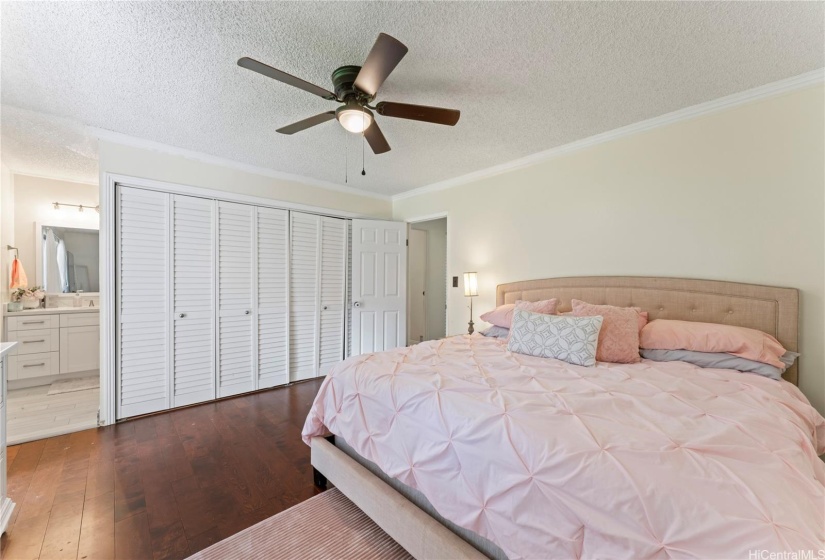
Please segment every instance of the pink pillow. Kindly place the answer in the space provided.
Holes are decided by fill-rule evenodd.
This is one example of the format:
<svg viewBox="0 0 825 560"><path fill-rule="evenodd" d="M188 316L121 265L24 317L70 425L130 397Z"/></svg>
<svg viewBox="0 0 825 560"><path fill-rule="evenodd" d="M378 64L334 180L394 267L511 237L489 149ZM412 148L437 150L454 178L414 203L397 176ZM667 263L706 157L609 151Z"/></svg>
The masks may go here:
<svg viewBox="0 0 825 560"><path fill-rule="evenodd" d="M638 312L638 325L640 333L645 326L649 320L649 313L646 311L641 311L641 309L637 307L630 308ZM573 315L573 311L561 313L558 315Z"/></svg>
<svg viewBox="0 0 825 560"><path fill-rule="evenodd" d="M558 299L554 298L535 302L530 302L519 300L514 304L505 304L485 313L480 316L481 320L500 327L511 328L513 312L517 305L521 308L533 312L547 314L555 314L556 308L558 304Z"/></svg>
<svg viewBox="0 0 825 560"><path fill-rule="evenodd" d="M641 347L646 349L675 350L679 349L703 352L716 352L727 353L747 359L768 364L780 368L787 366L779 359L786 351L775 338L763 332L754 329L720 324L658 319L650 322L642 331L640 343Z"/></svg>
<svg viewBox="0 0 825 560"><path fill-rule="evenodd" d="M599 334L596 359L603 362L622 363L636 363L640 361L639 348L639 339L640 311L635 308L624 308L606 305L596 305L573 299L572 304L574 316L603 316L602 328Z"/></svg>

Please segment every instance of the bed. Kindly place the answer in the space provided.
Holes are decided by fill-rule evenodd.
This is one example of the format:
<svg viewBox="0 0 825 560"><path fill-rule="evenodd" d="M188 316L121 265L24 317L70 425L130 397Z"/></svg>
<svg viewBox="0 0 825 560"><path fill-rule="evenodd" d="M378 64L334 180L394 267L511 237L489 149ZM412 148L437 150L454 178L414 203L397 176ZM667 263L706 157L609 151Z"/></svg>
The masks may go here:
<svg viewBox="0 0 825 560"><path fill-rule="evenodd" d="M782 382L730 370L703 369L683 362L598 365L588 368L506 352L505 342L476 335L447 338L387 352L352 357L335 367L322 386L302 431L312 450L312 464L416 558L482 558L666 557L747 558L752 551L825 550L825 464L816 456L825 451L825 422L796 387L797 366L787 369ZM538 280L499 285L497 304L559 297L564 312L573 297L597 304L642 307L651 317L721 323L758 329L776 337L787 350L797 351L797 290L726 282L660 278L588 277Z"/></svg>

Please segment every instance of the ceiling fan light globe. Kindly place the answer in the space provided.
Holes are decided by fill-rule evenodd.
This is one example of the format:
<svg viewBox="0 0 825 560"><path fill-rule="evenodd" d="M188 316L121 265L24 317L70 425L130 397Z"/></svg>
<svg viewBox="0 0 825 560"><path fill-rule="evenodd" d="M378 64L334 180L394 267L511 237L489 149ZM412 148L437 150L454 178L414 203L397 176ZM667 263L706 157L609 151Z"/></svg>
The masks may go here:
<svg viewBox="0 0 825 560"><path fill-rule="evenodd" d="M369 128L372 123L373 119L372 113L368 110L358 107L351 107L345 106L336 111L336 117L343 128L349 132L359 134Z"/></svg>

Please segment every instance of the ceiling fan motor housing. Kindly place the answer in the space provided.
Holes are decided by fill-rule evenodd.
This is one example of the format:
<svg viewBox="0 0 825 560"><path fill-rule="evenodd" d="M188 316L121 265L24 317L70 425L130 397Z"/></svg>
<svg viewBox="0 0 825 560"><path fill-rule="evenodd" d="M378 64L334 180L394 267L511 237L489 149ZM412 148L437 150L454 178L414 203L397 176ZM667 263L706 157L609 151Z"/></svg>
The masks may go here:
<svg viewBox="0 0 825 560"><path fill-rule="evenodd" d="M356 99L357 101L366 103L372 100L372 97L354 87L354 83L362 67L354 65L345 65L334 70L331 77L334 87L335 93L339 100L345 101L351 98Z"/></svg>

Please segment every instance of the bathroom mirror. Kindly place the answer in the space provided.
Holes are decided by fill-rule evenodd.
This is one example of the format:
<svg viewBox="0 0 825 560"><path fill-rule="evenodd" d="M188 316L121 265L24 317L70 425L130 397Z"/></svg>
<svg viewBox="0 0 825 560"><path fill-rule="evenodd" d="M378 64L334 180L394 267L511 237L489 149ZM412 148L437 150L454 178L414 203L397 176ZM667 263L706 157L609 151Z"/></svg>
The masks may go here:
<svg viewBox="0 0 825 560"><path fill-rule="evenodd" d="M42 284L46 292L51 293L99 292L99 230L41 225L39 243L41 250L40 262L42 263Z"/></svg>

